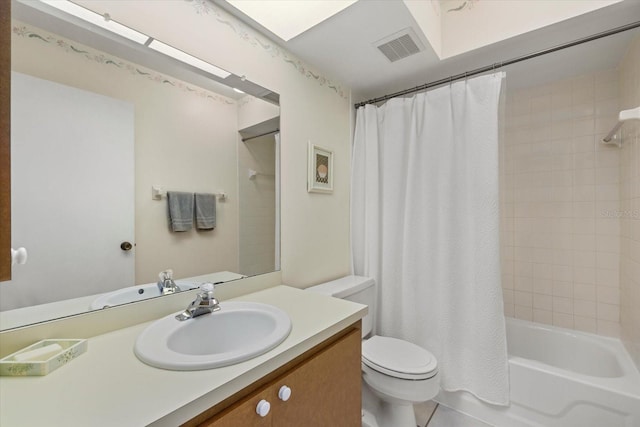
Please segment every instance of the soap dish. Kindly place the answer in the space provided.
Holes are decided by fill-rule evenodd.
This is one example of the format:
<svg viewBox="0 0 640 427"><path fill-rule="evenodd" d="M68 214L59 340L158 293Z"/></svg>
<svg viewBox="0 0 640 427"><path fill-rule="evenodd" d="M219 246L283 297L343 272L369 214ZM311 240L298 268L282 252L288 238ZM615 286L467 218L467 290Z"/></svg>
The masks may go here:
<svg viewBox="0 0 640 427"><path fill-rule="evenodd" d="M44 376L67 363L86 351L88 346L88 341L85 339L45 339L0 359L0 376Z"/></svg>

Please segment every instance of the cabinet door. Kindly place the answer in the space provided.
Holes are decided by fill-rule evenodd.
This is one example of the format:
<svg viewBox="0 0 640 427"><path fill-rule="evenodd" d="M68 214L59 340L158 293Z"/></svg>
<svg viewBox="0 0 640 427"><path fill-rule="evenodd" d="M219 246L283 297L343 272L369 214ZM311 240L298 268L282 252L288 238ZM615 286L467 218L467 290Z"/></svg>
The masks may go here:
<svg viewBox="0 0 640 427"><path fill-rule="evenodd" d="M273 406L267 416L262 417L256 412L256 408L259 402L264 399L268 401L272 404L274 395L273 386L269 386L250 395L221 413L202 423L199 427L272 427Z"/></svg>
<svg viewBox="0 0 640 427"><path fill-rule="evenodd" d="M272 407L274 414L273 427L296 427L361 426L361 330L354 330L273 383L275 395L272 399ZM282 385L291 388L291 395L288 401L281 401L277 396Z"/></svg>

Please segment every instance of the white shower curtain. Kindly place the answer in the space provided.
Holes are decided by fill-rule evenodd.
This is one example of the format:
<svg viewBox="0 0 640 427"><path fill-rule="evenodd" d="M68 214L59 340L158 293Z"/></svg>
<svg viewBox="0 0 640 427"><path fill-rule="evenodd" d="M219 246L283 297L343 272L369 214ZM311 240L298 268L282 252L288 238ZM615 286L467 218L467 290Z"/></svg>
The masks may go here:
<svg viewBox="0 0 640 427"><path fill-rule="evenodd" d="M354 273L374 278L378 284L377 334L409 340L431 351L438 359L442 389L449 391L464 390L491 404L506 405L509 401L508 369L499 258L498 129L498 114L503 72L459 82L405 99L392 99L379 108L371 105L358 109L352 163L352 244Z"/></svg>

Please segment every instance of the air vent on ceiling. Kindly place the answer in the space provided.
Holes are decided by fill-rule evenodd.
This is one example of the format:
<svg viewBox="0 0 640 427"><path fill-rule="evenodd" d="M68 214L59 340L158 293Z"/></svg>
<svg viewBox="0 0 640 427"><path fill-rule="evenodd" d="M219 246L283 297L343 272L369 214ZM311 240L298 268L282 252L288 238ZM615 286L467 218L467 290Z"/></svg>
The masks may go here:
<svg viewBox="0 0 640 427"><path fill-rule="evenodd" d="M424 46L416 35L412 28L409 27L374 43L374 44L385 56L389 61L394 62L406 57L413 55L423 50Z"/></svg>

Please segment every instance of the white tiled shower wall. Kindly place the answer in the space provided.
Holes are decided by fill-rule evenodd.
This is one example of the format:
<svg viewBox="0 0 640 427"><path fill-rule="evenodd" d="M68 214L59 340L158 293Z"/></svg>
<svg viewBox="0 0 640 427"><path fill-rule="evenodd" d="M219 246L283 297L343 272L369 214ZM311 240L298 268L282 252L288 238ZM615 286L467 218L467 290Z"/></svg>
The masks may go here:
<svg viewBox="0 0 640 427"><path fill-rule="evenodd" d="M621 269L620 273L621 295L621 329L623 342L634 360L636 365L640 370L640 122L626 122L622 129L623 139L623 146L621 152L621 178L620 189L621 199L620 208L621 228ZM621 62L619 79L620 109L634 108L640 106L640 36L637 36Z"/></svg>
<svg viewBox="0 0 640 427"><path fill-rule="evenodd" d="M602 145L598 142L615 124L619 109L617 68L507 93L505 113L505 132L501 142L501 185L502 207L501 230L502 274L505 314L518 318L612 336L620 336L620 190L620 148Z"/></svg>

